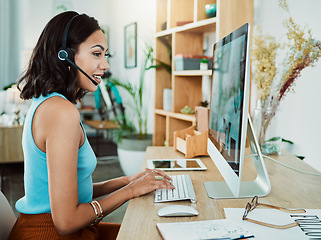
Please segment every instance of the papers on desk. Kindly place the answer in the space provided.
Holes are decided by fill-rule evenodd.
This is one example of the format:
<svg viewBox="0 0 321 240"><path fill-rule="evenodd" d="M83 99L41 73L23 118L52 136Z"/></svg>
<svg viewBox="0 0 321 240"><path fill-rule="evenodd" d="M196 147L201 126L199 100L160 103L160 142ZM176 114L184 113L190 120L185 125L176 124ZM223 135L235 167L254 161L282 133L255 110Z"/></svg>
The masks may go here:
<svg viewBox="0 0 321 240"><path fill-rule="evenodd" d="M238 238L243 235L245 236L252 235L245 228L240 225L235 224L234 222L226 219L219 220L197 221L191 222L187 222L157 223L157 228L164 240L177 240L182 239L186 240L217 239L229 239Z"/></svg>
<svg viewBox="0 0 321 240"><path fill-rule="evenodd" d="M164 240L175 240L182 239L186 240L207 239L231 239L239 237L243 235L248 236L254 235L256 239L260 240L283 239L299 240L310 239L320 239L321 229L321 209L306 209L306 213L298 214L291 214L281 211L273 209L256 209L249 214L249 218L268 223L279 225L285 225L299 219L300 226L294 227L287 229L277 229L263 226L246 221L242 221L242 217L244 212L244 208L224 208L226 219L188 222L164 223L157 223L157 228Z"/></svg>
<svg viewBox="0 0 321 240"><path fill-rule="evenodd" d="M248 236L254 235L255 239L261 240L282 239L300 240L309 239L320 239L321 231L321 209L306 209L306 213L292 214L273 209L256 209L249 214L248 217L255 220L278 225L284 225L299 220L300 226L294 227L287 229L278 229L267 227L242 220L244 208L224 208L226 219L188 222L164 223L157 223L157 228L164 240L175 240L182 239L186 240L207 239L231 239L239 237L243 235Z"/></svg>
<svg viewBox="0 0 321 240"><path fill-rule="evenodd" d="M300 214L292 214L297 216L295 217L291 217L291 214L278 210L272 209L256 209L249 214L248 217L249 218L264 222L280 225L287 224L293 222L297 219L306 219L306 223L300 227L299 226L281 230L267 227L252 223L247 221L243 221L242 218L244 212L244 208L224 208L226 218L233 221L237 224L242 226L249 230L255 237L255 239L265 240L278 239L289 239L293 240L316 239L320 239L320 235L314 238L312 233L321 232L321 209L306 209L306 213ZM317 220L315 221L313 220L309 221L313 215ZM312 215L309 217L302 217ZM300 228L304 228L303 230Z"/></svg>

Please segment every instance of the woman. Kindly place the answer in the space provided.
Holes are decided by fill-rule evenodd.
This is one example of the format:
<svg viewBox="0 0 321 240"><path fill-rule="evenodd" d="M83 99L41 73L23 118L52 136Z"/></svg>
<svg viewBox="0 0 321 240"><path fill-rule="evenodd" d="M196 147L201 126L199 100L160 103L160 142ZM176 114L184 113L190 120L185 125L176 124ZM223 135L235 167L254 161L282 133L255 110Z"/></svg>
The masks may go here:
<svg viewBox="0 0 321 240"><path fill-rule="evenodd" d="M92 183L91 175L95 168L97 161L92 149L89 144L81 122L79 113L74 104L88 91L92 92L96 90L103 74L109 67L107 62L108 50L106 39L96 20L84 14L79 15L75 12L65 12L54 17L45 27L32 54L28 68L18 82L22 99L32 99L32 104L26 116L22 141L24 153L25 167L25 196L17 201L16 208L20 213L9 239L100 239L115 239L119 229L119 224L98 223L102 218L116 209L131 198L138 197L159 188L173 188L170 182L170 178L162 171L153 171L146 169L138 174L127 177L122 177L99 183ZM95 198L109 194L98 201L93 201Z"/></svg>

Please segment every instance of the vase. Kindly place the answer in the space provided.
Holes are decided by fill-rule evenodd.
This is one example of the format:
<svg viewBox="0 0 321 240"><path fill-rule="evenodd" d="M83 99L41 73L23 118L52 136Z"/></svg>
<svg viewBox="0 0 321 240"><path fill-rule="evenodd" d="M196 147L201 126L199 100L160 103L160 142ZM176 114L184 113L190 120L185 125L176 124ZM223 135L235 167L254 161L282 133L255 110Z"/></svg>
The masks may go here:
<svg viewBox="0 0 321 240"><path fill-rule="evenodd" d="M165 88L163 92L163 109L167 111L172 111L172 89L167 89Z"/></svg>
<svg viewBox="0 0 321 240"><path fill-rule="evenodd" d="M146 138L142 139L141 139L136 135L130 136L132 137L123 138L122 141L117 144L117 151L120 164L123 171L126 176L128 176L136 173L140 171L145 155L147 146L152 146L152 135L148 134Z"/></svg>
<svg viewBox="0 0 321 240"><path fill-rule="evenodd" d="M267 106L262 106L260 101L258 100L255 108L253 114L253 122L255 134L262 153L263 154L268 155L275 154L279 155L281 152L281 138L278 133L276 125L271 126L271 122L274 117L276 113L275 108L270 106L266 107Z"/></svg>

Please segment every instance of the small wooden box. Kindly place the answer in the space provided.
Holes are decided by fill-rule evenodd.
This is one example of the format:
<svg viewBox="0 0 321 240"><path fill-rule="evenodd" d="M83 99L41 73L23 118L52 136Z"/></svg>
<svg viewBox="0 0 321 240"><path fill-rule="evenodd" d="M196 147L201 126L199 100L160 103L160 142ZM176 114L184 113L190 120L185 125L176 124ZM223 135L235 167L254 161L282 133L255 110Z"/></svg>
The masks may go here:
<svg viewBox="0 0 321 240"><path fill-rule="evenodd" d="M209 127L209 108L198 106L196 106L195 109L196 126L195 128L197 131L202 133L207 131Z"/></svg>
<svg viewBox="0 0 321 240"><path fill-rule="evenodd" d="M207 149L207 143L208 131L201 133L195 130L195 125L194 125L190 127L182 130L176 131L174 133L174 149L183 153L183 155L184 153L186 158L192 158L196 156L208 156Z"/></svg>

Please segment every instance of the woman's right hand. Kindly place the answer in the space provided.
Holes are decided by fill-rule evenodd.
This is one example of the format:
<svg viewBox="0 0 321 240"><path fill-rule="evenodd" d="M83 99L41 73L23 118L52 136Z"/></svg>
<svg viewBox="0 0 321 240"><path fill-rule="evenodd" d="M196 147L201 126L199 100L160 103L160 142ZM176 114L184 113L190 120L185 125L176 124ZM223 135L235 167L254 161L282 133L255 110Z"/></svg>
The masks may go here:
<svg viewBox="0 0 321 240"><path fill-rule="evenodd" d="M158 170L145 169L145 170L137 175L137 177L128 184L128 187L131 188L133 198L136 197L146 194L153 191L157 189L161 189L168 188L173 189L175 188L170 181L171 179L170 177L166 175L164 171Z"/></svg>

